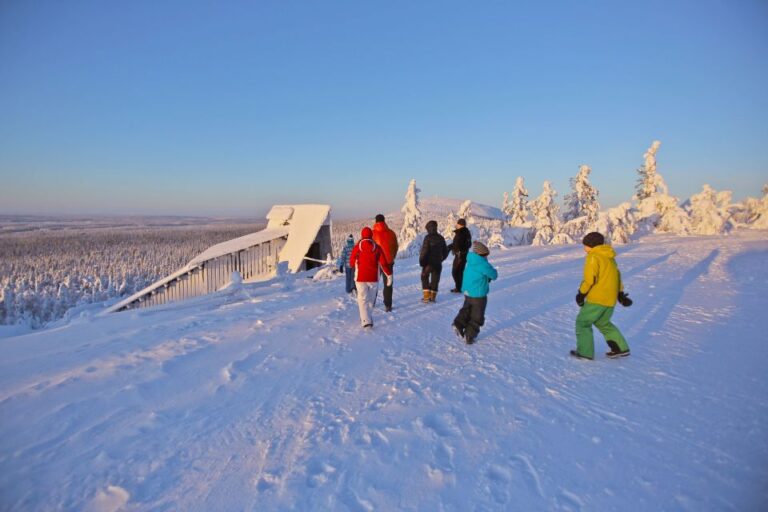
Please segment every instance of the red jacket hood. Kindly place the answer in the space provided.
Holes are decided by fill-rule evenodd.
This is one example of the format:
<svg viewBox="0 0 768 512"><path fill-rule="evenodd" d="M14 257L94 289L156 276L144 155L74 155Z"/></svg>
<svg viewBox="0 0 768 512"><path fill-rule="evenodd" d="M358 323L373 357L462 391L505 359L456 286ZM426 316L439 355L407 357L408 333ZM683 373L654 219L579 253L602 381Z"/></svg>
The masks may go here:
<svg viewBox="0 0 768 512"><path fill-rule="evenodd" d="M364 227L361 231L361 238L364 239L371 239L373 235L373 231L368 227Z"/></svg>

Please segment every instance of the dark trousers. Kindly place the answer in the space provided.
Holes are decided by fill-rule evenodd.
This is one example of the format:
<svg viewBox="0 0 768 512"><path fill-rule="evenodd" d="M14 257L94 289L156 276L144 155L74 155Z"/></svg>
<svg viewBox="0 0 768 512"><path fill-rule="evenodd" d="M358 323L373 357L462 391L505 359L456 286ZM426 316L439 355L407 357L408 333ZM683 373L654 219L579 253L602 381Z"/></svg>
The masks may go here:
<svg viewBox="0 0 768 512"><path fill-rule="evenodd" d="M463 274L466 264L466 254L459 253L455 255L453 262L452 271L452 276L454 280L456 289L461 291L463 279Z"/></svg>
<svg viewBox="0 0 768 512"><path fill-rule="evenodd" d="M385 273L380 270L380 275L382 279L383 285L383 301L386 309L392 308L393 286L387 286L387 277ZM392 266L392 271L394 274L394 263Z"/></svg>
<svg viewBox="0 0 768 512"><path fill-rule="evenodd" d="M454 320L454 324L464 335L466 340L470 341L474 341L480 332L480 328L484 323L484 316L487 303L487 297L475 298L465 296L464 304Z"/></svg>
<svg viewBox="0 0 768 512"><path fill-rule="evenodd" d="M424 267L423 266L421 275L422 287L423 290L429 290L437 292L441 274L442 266L434 266L428 265Z"/></svg>
<svg viewBox="0 0 768 512"><path fill-rule="evenodd" d="M344 268L346 282L345 283L345 289L348 294L355 290L355 278L354 274L355 272L353 268L349 267Z"/></svg>

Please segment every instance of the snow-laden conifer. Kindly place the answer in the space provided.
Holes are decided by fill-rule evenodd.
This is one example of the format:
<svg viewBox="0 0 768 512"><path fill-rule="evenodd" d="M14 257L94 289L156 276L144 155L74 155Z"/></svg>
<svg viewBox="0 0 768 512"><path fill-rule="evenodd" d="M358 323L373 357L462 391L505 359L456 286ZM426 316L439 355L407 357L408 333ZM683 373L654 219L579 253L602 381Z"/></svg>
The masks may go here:
<svg viewBox="0 0 768 512"><path fill-rule="evenodd" d="M529 215L528 192L524 184L524 177L518 177L515 184L515 188L509 201L508 208L508 212L504 211L508 216L508 222L510 226L524 226L528 221Z"/></svg>
<svg viewBox="0 0 768 512"><path fill-rule="evenodd" d="M400 249L398 252L398 258L404 258L412 255L414 250L418 250L419 240L423 236L422 229L422 214L419 204L419 195L420 189L417 188L415 179L411 179L405 197L405 202L400 211L404 214L404 219L399 238Z"/></svg>
<svg viewBox="0 0 768 512"><path fill-rule="evenodd" d="M729 215L726 208L721 204L730 198L726 195L720 195L706 183L701 192L690 197L690 206L691 228L692 233L702 235L710 235L721 234L725 232L730 228Z"/></svg>
<svg viewBox="0 0 768 512"><path fill-rule="evenodd" d="M558 193L552 187L549 181L545 181L543 185L543 190L541 194L530 206L534 218L533 223L536 232L532 242L533 245L545 245L561 243L567 243L571 241L569 236L560 232L560 222L558 216L559 208L554 200Z"/></svg>
<svg viewBox="0 0 768 512"><path fill-rule="evenodd" d="M681 207L677 198L670 195L666 184L662 176L657 171L656 155L660 146L660 141L654 141L644 155L645 162L638 171L640 175L636 188L635 198L638 202L636 216L638 220L638 230L642 233L660 232L686 235L690 233L690 219L687 213Z"/></svg>
<svg viewBox="0 0 768 512"><path fill-rule="evenodd" d="M600 208L598 197L599 193L595 187L589 182L590 167L586 165L580 165L579 171L575 177L570 179L570 184L573 191L566 195L564 199L565 204L563 214L563 220L566 222L586 215L588 224L594 223L597 219Z"/></svg>

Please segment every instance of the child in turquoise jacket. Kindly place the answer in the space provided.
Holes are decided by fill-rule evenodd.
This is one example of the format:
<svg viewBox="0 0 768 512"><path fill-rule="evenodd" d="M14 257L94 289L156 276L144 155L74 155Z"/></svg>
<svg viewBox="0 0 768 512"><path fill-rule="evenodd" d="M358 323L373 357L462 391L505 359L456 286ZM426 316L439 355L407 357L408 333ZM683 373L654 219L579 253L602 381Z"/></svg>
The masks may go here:
<svg viewBox="0 0 768 512"><path fill-rule="evenodd" d="M472 244L473 251L467 255L467 263L463 275L461 291L465 294L464 304L453 322L454 332L468 344L474 343L480 331L480 327L484 324L484 318L490 281L497 279L498 275L497 271L488 261L489 249L483 244L477 241Z"/></svg>

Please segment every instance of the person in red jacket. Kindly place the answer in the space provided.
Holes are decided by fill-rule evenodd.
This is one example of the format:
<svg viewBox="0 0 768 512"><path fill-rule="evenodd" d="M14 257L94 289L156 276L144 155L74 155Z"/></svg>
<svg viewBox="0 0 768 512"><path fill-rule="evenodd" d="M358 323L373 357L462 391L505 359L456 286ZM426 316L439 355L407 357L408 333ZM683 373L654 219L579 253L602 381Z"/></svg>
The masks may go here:
<svg viewBox="0 0 768 512"><path fill-rule="evenodd" d="M378 214L375 218L375 223L373 229L373 239L382 249L393 277L393 268L398 249L398 243L396 234L386 225L384 214ZM381 276L384 282L383 295L385 310L388 312L392 310L392 305L393 287L391 281L394 279L388 280L386 274L382 273Z"/></svg>
<svg viewBox="0 0 768 512"><path fill-rule="evenodd" d="M363 328L371 328L373 324L372 313L378 290L378 282L379 268L386 275L386 285L392 286L392 273L383 249L372 240L373 232L368 226L361 230L361 239L353 248L350 258L350 267L354 269L360 318Z"/></svg>

